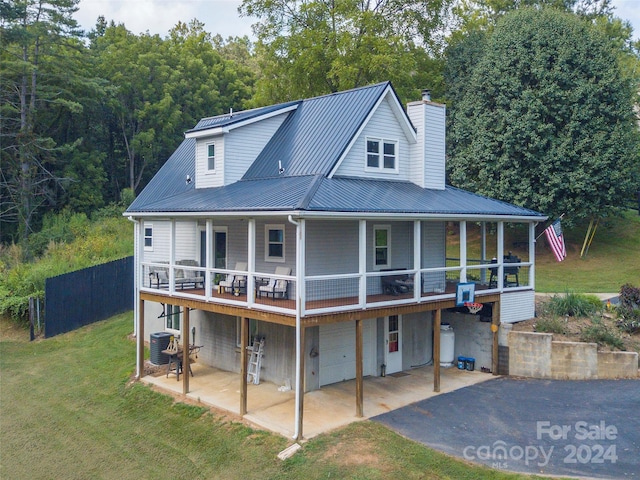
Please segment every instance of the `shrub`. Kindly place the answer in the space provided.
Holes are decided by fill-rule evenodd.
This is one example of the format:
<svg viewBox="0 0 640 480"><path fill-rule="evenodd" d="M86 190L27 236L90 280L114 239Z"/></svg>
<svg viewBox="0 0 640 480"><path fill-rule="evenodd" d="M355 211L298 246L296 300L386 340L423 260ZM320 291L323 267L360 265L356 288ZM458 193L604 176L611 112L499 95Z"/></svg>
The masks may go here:
<svg viewBox="0 0 640 480"><path fill-rule="evenodd" d="M617 324L620 329L628 333L634 333L640 331L640 288L635 287L630 284L626 284L621 287L620 296L620 303L616 310L617 312L618 320Z"/></svg>
<svg viewBox="0 0 640 480"><path fill-rule="evenodd" d="M596 343L600 346L604 345L608 345L613 348L620 350L624 350L624 345L622 340L616 333L611 331L603 324L598 320L592 318L592 324L584 329L581 334L581 341L592 343Z"/></svg>
<svg viewBox="0 0 640 480"><path fill-rule="evenodd" d="M590 316L602 311L603 307L602 303L596 296L580 294L568 292L563 295L555 295L547 301L544 307L546 312L552 315L559 316L585 317Z"/></svg>
<svg viewBox="0 0 640 480"><path fill-rule="evenodd" d="M552 317L548 318L541 318L537 320L535 328L536 332L549 333L562 334L566 334L566 326L565 321L561 319L556 317Z"/></svg>

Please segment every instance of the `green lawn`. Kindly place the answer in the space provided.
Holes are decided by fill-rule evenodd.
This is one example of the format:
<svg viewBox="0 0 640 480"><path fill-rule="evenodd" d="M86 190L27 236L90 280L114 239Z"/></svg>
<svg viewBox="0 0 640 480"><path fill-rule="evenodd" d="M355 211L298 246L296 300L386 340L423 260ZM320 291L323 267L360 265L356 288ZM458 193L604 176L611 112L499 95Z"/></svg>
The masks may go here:
<svg viewBox="0 0 640 480"><path fill-rule="evenodd" d="M174 402L171 397L157 393L138 383L129 383L135 360L135 344L128 336L132 328L132 314L126 314L65 335L30 343L26 332L7 332L4 324L0 344L0 477L5 479L190 479L316 479L325 478L382 479L391 478L414 479L512 479L524 477L469 465L409 441L373 422L360 422L304 443L303 450L283 463L275 456L288 445L288 440L275 434L254 430L229 417L213 414L203 408Z"/></svg>
<svg viewBox="0 0 640 480"><path fill-rule="evenodd" d="M567 258L561 262L557 262L547 245L543 235L538 239L536 251L536 292L560 292L572 291L580 293L612 293L619 292L621 286L627 282L640 287L640 217L637 210L627 210L623 216L601 221L587 255L581 259L580 255L588 223L564 232L566 240Z"/></svg>

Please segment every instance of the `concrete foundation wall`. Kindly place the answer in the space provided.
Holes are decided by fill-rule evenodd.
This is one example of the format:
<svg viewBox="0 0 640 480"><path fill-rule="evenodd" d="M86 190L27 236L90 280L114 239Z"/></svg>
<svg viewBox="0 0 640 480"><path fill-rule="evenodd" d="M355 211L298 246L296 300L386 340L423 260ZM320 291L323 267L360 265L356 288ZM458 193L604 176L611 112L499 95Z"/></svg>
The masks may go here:
<svg viewBox="0 0 640 480"><path fill-rule="evenodd" d="M480 316L448 312L443 312L442 321L450 324L453 328L455 334L454 353L454 365L458 356L470 357L475 358L475 369L479 370L483 367L492 368L492 355L493 335L490 322L479 322Z"/></svg>
<svg viewBox="0 0 640 480"><path fill-rule="evenodd" d="M552 335L544 333L522 332L515 332L511 331L508 335L509 347L509 375L537 378L551 378L551 367Z"/></svg>
<svg viewBox="0 0 640 480"><path fill-rule="evenodd" d="M596 343L567 342L553 341L553 335L547 333L519 332L509 331L508 336L509 358L509 374L517 376L574 380L595 379L638 378L638 352L598 352Z"/></svg>
<svg viewBox="0 0 640 480"><path fill-rule="evenodd" d="M598 360L597 343L591 343L567 342L552 341L551 360L551 377L555 379L565 379L578 380L595 379L598 375Z"/></svg>
<svg viewBox="0 0 640 480"><path fill-rule="evenodd" d="M598 378L637 378L639 365L638 352L598 352L598 365L597 370Z"/></svg>

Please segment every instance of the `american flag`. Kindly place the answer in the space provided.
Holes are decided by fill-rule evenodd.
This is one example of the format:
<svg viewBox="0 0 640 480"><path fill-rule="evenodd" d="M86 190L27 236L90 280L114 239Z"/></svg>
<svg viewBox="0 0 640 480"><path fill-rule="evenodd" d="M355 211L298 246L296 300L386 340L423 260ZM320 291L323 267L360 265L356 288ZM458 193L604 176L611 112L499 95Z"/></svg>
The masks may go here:
<svg viewBox="0 0 640 480"><path fill-rule="evenodd" d="M544 232L546 236L548 242L555 256L557 261L560 262L566 257L566 250L561 225L561 221L558 217L550 226L546 228Z"/></svg>

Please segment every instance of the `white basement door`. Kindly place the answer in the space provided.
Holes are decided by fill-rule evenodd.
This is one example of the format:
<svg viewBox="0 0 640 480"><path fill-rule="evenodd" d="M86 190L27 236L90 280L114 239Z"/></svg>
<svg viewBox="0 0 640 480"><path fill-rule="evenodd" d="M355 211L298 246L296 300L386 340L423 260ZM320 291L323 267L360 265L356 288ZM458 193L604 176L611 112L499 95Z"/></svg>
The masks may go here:
<svg viewBox="0 0 640 480"><path fill-rule="evenodd" d="M320 337L319 341L320 353L320 386L331 384L355 378L355 349L356 345L355 326L355 321L320 326ZM363 376L375 375L375 360L376 356L375 327L376 323L375 319L363 320Z"/></svg>

